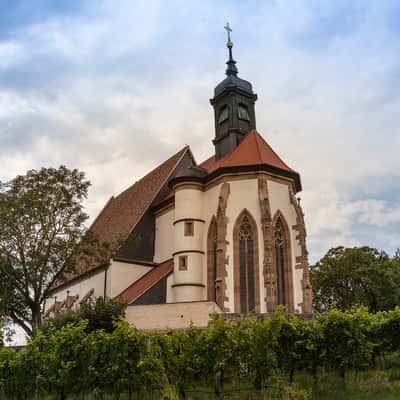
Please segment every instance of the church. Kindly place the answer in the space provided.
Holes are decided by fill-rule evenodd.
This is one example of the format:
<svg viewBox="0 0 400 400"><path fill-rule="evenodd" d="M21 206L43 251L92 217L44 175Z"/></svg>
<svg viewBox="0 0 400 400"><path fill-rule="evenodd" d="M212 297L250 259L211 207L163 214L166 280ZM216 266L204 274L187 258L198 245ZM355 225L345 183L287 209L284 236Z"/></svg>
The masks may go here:
<svg viewBox="0 0 400 400"><path fill-rule="evenodd" d="M126 319L139 329L185 328L191 323L205 327L211 315L222 313L228 317L272 313L281 304L291 313L311 314L312 300L306 244L306 232L303 212L296 194L302 190L299 173L288 166L274 151L256 129L255 105L257 98L250 82L239 78L228 25L228 59L225 79L216 86L210 102L214 112L215 128L213 142L215 151L207 160L197 163L190 147L186 146L117 196L110 198L89 229L103 241L122 243L106 263L90 265L80 268L55 285L45 308L45 317L53 316L63 309L73 309L93 298L100 296L127 302Z"/></svg>

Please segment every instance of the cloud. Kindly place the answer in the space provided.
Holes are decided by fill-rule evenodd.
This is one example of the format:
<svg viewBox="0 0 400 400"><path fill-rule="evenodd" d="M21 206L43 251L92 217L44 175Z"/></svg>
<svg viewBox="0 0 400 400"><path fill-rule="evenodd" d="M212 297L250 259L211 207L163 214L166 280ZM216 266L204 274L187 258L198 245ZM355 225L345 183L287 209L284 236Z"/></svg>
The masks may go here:
<svg viewBox="0 0 400 400"><path fill-rule="evenodd" d="M95 216L109 196L119 192L186 144L190 144L198 162L212 154L213 114L208 101L216 84L223 79L226 54L223 26L228 18L233 27L234 53L242 77L251 80L259 97L256 106L258 129L285 161L302 174L304 191L301 195L306 215L311 262L316 261L330 246L368 244L392 252L398 246L400 222L399 212L400 130L398 121L400 78L400 31L393 22L400 14L396 2L348 1L246 2L120 1L117 6L112 1L56 3L42 0L33 7L24 2L15 2L0 19L0 180L8 179L31 168L62 164L83 169L93 183L87 205L91 218Z"/></svg>

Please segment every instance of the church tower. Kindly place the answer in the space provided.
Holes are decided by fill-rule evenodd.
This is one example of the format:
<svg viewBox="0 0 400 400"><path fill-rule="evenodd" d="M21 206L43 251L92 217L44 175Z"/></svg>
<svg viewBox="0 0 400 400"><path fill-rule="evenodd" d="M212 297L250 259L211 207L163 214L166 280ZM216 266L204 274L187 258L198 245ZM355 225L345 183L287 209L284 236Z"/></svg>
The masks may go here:
<svg viewBox="0 0 400 400"><path fill-rule="evenodd" d="M223 81L216 86L214 90L214 96L210 101L214 109L215 127L215 137L213 141L215 148L216 159L220 159L225 155L233 151L244 137L246 133L253 129L256 129L255 110L255 102L258 96L253 92L251 83L238 77L238 70L232 54L233 44L230 37L231 28L228 23L225 28L228 33L228 38L227 47L229 51L229 58L227 62L226 77Z"/></svg>

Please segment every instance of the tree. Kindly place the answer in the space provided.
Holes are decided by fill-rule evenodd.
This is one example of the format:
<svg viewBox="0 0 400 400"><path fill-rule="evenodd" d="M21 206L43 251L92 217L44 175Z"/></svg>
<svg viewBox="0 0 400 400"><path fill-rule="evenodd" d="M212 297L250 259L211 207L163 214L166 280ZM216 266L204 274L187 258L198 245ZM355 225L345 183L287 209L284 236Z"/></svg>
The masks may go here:
<svg viewBox="0 0 400 400"><path fill-rule="evenodd" d="M21 175L6 183L0 182L0 315L22 327L28 335L32 336L40 325L43 304L52 286L62 271L73 272L78 253L82 261L95 258L100 260L106 257L106 245L99 244L94 236L86 233L84 224L88 217L83 210L82 202L87 196L87 191L90 184L83 172L62 167L56 168L43 168L39 170L30 170L25 175Z"/></svg>
<svg viewBox="0 0 400 400"><path fill-rule="evenodd" d="M91 299L86 303L82 304L77 310L63 310L55 316L44 321L42 328L43 331L47 331L53 329L59 329L68 324L78 324L84 320L87 322L86 331L90 332L102 329L106 332L114 332L116 322L125 317L126 303L122 301L114 301L108 298L99 297L95 299Z"/></svg>
<svg viewBox="0 0 400 400"><path fill-rule="evenodd" d="M311 277L314 294L314 306L317 311L325 311L333 306L341 310L346 310L358 306L366 306L372 312L391 309L400 304L400 264L398 254L391 258L385 253L369 247L357 247L351 248L337 247L329 250L326 255L311 268Z"/></svg>

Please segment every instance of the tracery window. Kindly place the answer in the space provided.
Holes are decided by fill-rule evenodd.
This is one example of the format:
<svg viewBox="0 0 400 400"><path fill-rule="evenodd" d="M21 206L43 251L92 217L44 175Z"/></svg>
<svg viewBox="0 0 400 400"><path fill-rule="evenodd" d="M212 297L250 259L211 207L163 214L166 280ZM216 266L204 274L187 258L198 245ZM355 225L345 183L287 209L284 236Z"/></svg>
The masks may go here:
<svg viewBox="0 0 400 400"><path fill-rule="evenodd" d="M214 216L211 222L209 227L208 236L208 250L207 283L207 296L209 301L216 301L216 288L217 266L217 224Z"/></svg>
<svg viewBox="0 0 400 400"><path fill-rule="evenodd" d="M288 226L282 214L279 211L274 218L273 228L274 226L274 259L276 279L276 300L277 304L286 306L289 312L294 312L293 276L292 271L290 238Z"/></svg>
<svg viewBox="0 0 400 400"><path fill-rule="evenodd" d="M245 314L252 312L259 312L259 282L258 259L257 227L251 215L245 210L239 218L235 226L234 233L234 238L235 242L234 247L234 259L235 303L235 311Z"/></svg>
<svg viewBox="0 0 400 400"><path fill-rule="evenodd" d="M275 254L276 258L277 290L278 304L286 305L285 280L285 239L286 241L285 235L283 229L281 217L278 217L275 226Z"/></svg>
<svg viewBox="0 0 400 400"><path fill-rule="evenodd" d="M254 245L252 228L250 224L247 216L244 216L240 226L239 234L240 268L240 301L241 311L245 313L253 311L255 307L254 294Z"/></svg>

